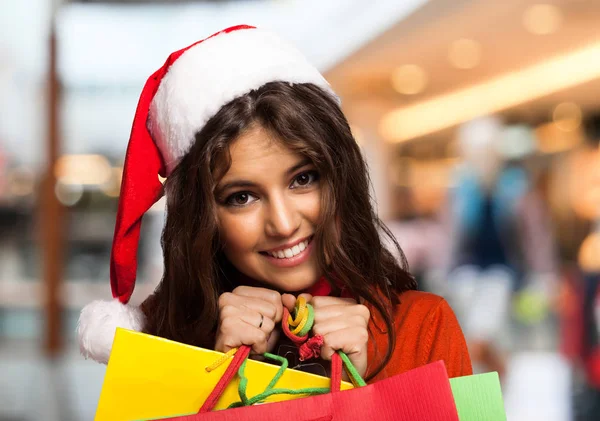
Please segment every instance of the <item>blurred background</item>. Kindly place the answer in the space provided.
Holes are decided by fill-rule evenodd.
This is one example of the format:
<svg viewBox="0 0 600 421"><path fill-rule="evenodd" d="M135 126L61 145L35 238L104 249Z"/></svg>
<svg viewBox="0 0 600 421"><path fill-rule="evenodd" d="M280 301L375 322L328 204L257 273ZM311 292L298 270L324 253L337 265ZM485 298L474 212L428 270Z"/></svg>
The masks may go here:
<svg viewBox="0 0 600 421"><path fill-rule="evenodd" d="M324 74L339 94L356 138L369 162L378 211L397 238L422 289L445 296L459 316L476 370L500 372L508 420L600 420L600 31L600 0L341 0L113 1L5 0L0 3L0 421L65 421L92 420L106 367L80 358L74 336L79 310L92 299L110 299L109 258L123 159L137 100L146 79L171 52L233 24L245 23L270 28L296 44ZM162 277L160 241L163 217L160 201L144 219L137 286L133 301L140 303Z"/></svg>

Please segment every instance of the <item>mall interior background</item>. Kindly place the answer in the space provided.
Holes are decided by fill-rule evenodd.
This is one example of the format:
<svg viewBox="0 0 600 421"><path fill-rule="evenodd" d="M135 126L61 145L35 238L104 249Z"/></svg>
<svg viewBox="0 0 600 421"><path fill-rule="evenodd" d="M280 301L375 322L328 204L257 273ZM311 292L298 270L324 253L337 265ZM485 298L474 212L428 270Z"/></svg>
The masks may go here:
<svg viewBox="0 0 600 421"><path fill-rule="evenodd" d="M110 298L108 263L124 154L136 103L144 82L170 52L228 26L243 23L272 28L297 45L325 75L340 96L356 138L368 159L378 211L396 236L422 289L446 296L459 317L478 371L500 371L508 420L600 420L600 104L600 0L383 0L109 1L7 0L0 2L0 420L92 420L106 367L84 360L77 351L74 333L80 308L92 300ZM160 234L164 213L160 201L144 220L138 284L133 301L142 301L161 278ZM476 266L490 238L499 231L507 266L483 270Z"/></svg>

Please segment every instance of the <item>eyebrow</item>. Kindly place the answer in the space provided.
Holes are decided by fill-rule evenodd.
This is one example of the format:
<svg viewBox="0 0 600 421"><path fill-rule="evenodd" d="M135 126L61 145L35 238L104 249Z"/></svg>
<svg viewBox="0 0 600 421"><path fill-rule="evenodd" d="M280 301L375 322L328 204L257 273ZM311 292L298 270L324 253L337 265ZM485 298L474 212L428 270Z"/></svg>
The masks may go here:
<svg viewBox="0 0 600 421"><path fill-rule="evenodd" d="M218 195L222 194L225 191L234 188L249 188L256 187L256 183L248 180L234 180L216 188L215 191ZM286 176L291 176L295 172L300 169L308 165L312 164L312 161L308 158L306 158L289 168L286 172Z"/></svg>

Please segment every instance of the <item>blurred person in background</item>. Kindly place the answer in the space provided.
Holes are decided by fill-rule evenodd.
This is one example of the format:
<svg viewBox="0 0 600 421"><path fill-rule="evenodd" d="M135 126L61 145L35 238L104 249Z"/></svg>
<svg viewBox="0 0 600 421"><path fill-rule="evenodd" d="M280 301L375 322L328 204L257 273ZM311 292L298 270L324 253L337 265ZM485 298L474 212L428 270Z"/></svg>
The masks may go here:
<svg viewBox="0 0 600 421"><path fill-rule="evenodd" d="M483 117L461 125L457 134L460 154L463 162L457 172L455 188L449 192L449 211L445 218L448 222L451 242L448 265L448 296L458 315L466 335L475 370L494 370L504 377L506 361L502 348L509 345L509 326L513 295L532 285L544 284L555 274L555 259L548 216L544 211L544 205L533 186L532 179L521 161L533 151L534 139L530 129L524 126L506 126L498 117Z"/></svg>
<svg viewBox="0 0 600 421"><path fill-rule="evenodd" d="M561 298L563 353L575 363L579 384L575 386L579 392L575 396L577 419L583 421L600 419L600 114L593 114L584 120L584 142L569 154L566 165L556 177L563 179L568 198L568 204L572 211L571 216L572 224L582 227L569 237L577 254L571 257L572 261L565 277Z"/></svg>

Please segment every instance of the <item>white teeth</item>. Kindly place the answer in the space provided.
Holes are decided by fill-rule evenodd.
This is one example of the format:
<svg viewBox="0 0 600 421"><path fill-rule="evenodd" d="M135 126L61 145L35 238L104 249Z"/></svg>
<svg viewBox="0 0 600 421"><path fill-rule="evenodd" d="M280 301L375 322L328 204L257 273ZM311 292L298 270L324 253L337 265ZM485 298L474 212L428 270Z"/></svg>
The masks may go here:
<svg viewBox="0 0 600 421"><path fill-rule="evenodd" d="M308 245L309 241L307 240L296 245L291 248L289 248L275 252L268 252L268 254L272 256L280 259L293 257L297 255L306 249Z"/></svg>

